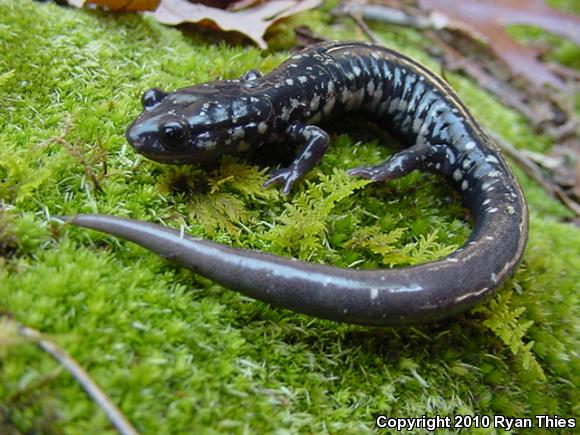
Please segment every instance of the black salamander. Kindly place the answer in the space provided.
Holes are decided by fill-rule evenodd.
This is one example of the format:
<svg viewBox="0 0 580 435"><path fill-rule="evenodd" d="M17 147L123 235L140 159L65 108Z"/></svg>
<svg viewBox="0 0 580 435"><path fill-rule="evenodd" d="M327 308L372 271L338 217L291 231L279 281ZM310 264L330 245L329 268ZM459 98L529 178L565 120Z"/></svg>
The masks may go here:
<svg viewBox="0 0 580 435"><path fill-rule="evenodd" d="M521 259L527 239L528 223L527 207L520 187L497 149L449 86L422 66L400 53L375 45L356 42L331 42L316 45L294 55L266 76L251 70L237 80L219 80L166 93L158 89L147 90L142 99L144 111L128 128L126 138L136 150L152 160L170 163L207 163L225 154L238 154L277 141L289 141L302 147L297 157L289 166L276 171L265 185L281 184L285 193L319 162L329 145L329 135L316 124L321 120L361 111L411 146L392 156L381 165L351 169L348 173L376 181L393 180L416 169L436 172L444 177L459 191L474 217L474 230L465 245L441 260L410 267L371 271L353 270L314 264L259 252L233 248L181 234L177 231L154 224L101 215L79 215L72 219L72 224L106 232L137 243L227 287L276 306L319 317L343 322L372 325L396 325L436 320L450 316L470 308L491 294L514 271Z"/></svg>

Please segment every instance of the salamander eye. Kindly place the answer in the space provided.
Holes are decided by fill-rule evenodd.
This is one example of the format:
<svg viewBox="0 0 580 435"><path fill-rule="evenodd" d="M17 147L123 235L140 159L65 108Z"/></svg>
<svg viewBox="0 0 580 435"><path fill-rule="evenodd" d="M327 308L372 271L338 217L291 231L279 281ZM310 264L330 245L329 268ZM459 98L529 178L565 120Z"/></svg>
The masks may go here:
<svg viewBox="0 0 580 435"><path fill-rule="evenodd" d="M187 127L181 121L177 120L170 120L161 125L159 129L160 138L163 144L169 148L175 149L180 148L186 145L188 138L188 132Z"/></svg>
<svg viewBox="0 0 580 435"><path fill-rule="evenodd" d="M144 110L148 110L152 108L161 102L167 95L167 93L157 88L152 88L144 93L142 97L142 103Z"/></svg>

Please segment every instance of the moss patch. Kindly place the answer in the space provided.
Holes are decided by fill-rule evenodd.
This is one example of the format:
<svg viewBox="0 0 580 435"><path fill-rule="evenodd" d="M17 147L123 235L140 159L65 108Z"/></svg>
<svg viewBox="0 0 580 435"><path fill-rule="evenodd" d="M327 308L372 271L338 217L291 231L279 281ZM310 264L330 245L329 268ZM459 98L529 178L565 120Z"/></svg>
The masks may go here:
<svg viewBox="0 0 580 435"><path fill-rule="evenodd" d="M375 414L401 416L480 414L577 416L578 350L578 284L580 280L580 230L558 222L567 212L518 171L532 211L530 242L522 268L491 303L454 320L420 327L372 329L331 323L276 309L248 299L177 268L139 248L93 232L50 225L47 216L97 212L161 222L216 241L344 266L381 267L414 264L445 255L466 240L470 224L450 189L434 176L415 174L380 187L344 177L344 169L384 159L394 148L364 137L334 134L332 151L289 198L258 188L266 176L263 168L229 158L212 170L162 166L141 159L125 142L122 132L138 111L140 93L155 85L170 89L222 76L235 77L251 67L267 71L287 56L286 52L262 53L253 47L232 47L200 35L187 35L134 15L113 16L30 2L0 1L0 195L4 205L0 221L0 309L12 313L16 319L51 336L81 364L143 433L303 431L353 433L372 431ZM112 428L68 374L33 345L14 339L14 331L0 323L0 432L107 433ZM551 145L547 139L536 137L518 114L503 107L468 80L451 74L450 79L481 122L521 146L544 151ZM436 70L438 66L423 50L429 43L413 31L377 25L376 30L383 40ZM341 38L357 37L351 26L330 27L325 10L302 15L316 30ZM276 43L283 46L289 27L276 30Z"/></svg>

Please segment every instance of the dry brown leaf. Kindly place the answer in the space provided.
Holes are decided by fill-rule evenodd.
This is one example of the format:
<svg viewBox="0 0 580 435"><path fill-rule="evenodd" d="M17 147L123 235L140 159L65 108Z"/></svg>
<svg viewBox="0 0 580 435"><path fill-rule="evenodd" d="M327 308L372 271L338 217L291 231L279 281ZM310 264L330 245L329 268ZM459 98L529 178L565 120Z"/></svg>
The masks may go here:
<svg viewBox="0 0 580 435"><path fill-rule="evenodd" d="M161 23L169 25L176 25L184 23L197 23L216 26L221 30L240 32L257 43L263 50L268 46L263 38L266 31L272 24L281 19L305 10L315 8L321 4L323 0L304 0L300 1L290 0L275 0L250 8L234 12L213 8L198 4L192 4L184 0L162 0L157 10L149 14Z"/></svg>
<svg viewBox="0 0 580 435"><path fill-rule="evenodd" d="M418 0L418 4L424 9L436 14L436 19L443 21L446 27L455 27L468 33L487 43L494 51L510 68L516 74L522 76L539 87L548 84L558 88L564 88L564 81L547 66L538 60L538 53L535 49L520 44L516 41L505 31L504 26L512 24L529 24L560 35L580 44L580 17L555 10L545 5L544 0Z"/></svg>
<svg viewBox="0 0 580 435"><path fill-rule="evenodd" d="M115 11L150 11L149 14L158 21L167 25L176 25L184 23L194 23L223 30L240 32L255 42L261 48L265 49L267 45L263 37L270 26L281 19L318 6L324 1L322 0L201 0L197 3L191 3L186 0L67 0L69 5L78 7L93 6Z"/></svg>
<svg viewBox="0 0 580 435"><path fill-rule="evenodd" d="M108 10L121 12L150 11L156 10L161 0L68 0L69 5L81 8L82 7L92 5Z"/></svg>

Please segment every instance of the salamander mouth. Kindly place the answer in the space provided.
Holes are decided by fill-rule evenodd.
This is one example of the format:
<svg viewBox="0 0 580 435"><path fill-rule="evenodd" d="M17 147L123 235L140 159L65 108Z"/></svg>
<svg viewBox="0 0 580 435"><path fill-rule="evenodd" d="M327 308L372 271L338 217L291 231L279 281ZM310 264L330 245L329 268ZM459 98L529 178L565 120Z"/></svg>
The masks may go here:
<svg viewBox="0 0 580 435"><path fill-rule="evenodd" d="M187 145L180 149L168 149L155 137L142 137L134 141L129 140L130 145L140 154L149 160L165 164L183 165L188 164L204 164L214 161L219 154L208 152L196 152L192 145Z"/></svg>
<svg viewBox="0 0 580 435"><path fill-rule="evenodd" d="M148 159L159 163L179 165L191 164L196 163L190 156L186 155L179 155L181 156L162 154L154 154L142 152L138 151Z"/></svg>

